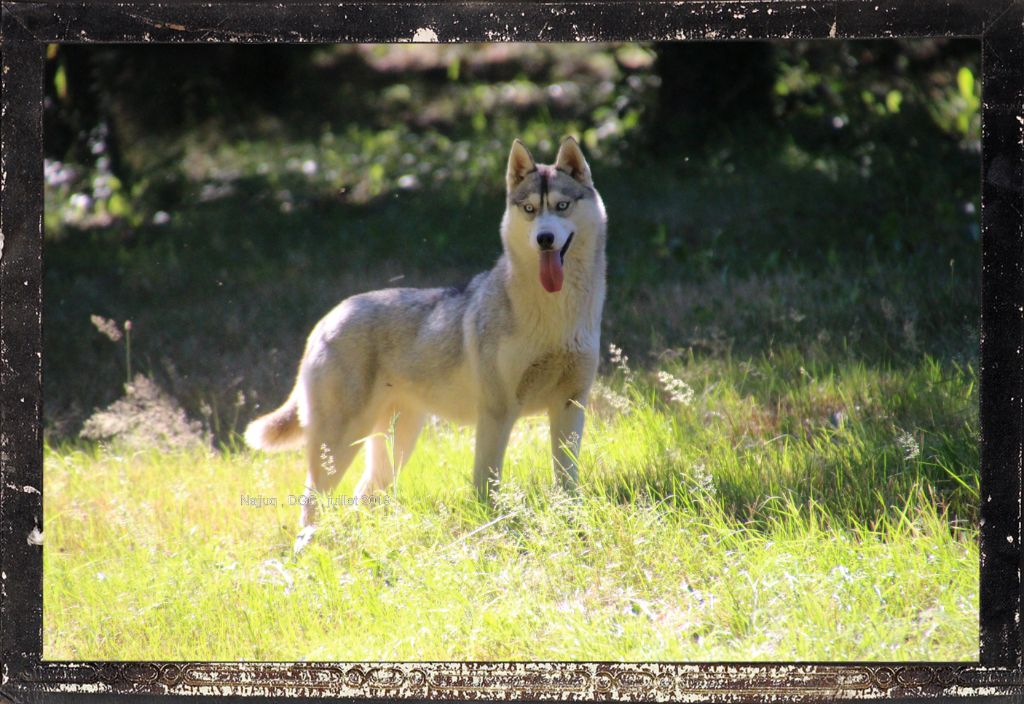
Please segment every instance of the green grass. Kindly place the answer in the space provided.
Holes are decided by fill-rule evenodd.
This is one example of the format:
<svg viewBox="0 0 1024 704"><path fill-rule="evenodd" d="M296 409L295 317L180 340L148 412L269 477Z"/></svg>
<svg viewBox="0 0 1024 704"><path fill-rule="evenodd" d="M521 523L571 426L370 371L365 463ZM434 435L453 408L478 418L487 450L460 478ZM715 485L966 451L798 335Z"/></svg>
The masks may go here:
<svg viewBox="0 0 1024 704"><path fill-rule="evenodd" d="M471 492L472 431L440 424L430 428L384 504L330 510L312 545L292 555L298 507L286 504L302 487L302 454L261 455L242 450L157 452L62 446L48 448L46 457L45 650L46 658L319 660L428 659L732 660L741 659L970 660L977 657L978 548L970 518L977 498L976 451L960 455L978 430L973 415L975 372L942 367L927 359L908 373L895 374L858 365L800 373L780 358L752 364L670 364L692 391L674 401L658 383L630 369L603 380L590 411L581 463L582 490L579 502L553 491L545 425L539 418L520 421L510 444L505 486L493 511L480 506ZM361 469L359 457L335 496L349 496ZM276 497L276 506L243 506L241 496Z"/></svg>
<svg viewBox="0 0 1024 704"><path fill-rule="evenodd" d="M302 91L323 91L323 109L191 125L180 133L122 144L133 177L83 210L77 205L103 168L82 163L47 187L44 320L45 475L44 656L56 659L201 659L972 660L978 655L978 180L964 67L942 65L926 78L879 69L850 76L797 45L785 45L776 125L748 126L690 154L644 143L643 122L653 83L647 47L518 46L507 56L451 46L323 50L316 72L339 61L345 82L302 81ZM506 459L506 481L493 510L476 503L471 488L473 430L431 424L385 505L331 511L311 544L293 555L304 461L299 453L265 455L244 450L237 433L287 395L305 337L316 320L346 295L391 285L454 285L492 264L498 253L504 162L512 137L523 137L544 161L564 133L580 134L610 215L604 339L625 351L605 356L587 414L578 501L554 492L545 422L532 418L517 425ZM127 392L128 350L96 331L92 315L132 323L130 368L150 381ZM362 469L360 456L337 492L349 495ZM277 506L247 507L242 496L276 497ZM106 428L107 440L87 441L82 429ZM559 103L546 88L555 82L572 98Z"/></svg>

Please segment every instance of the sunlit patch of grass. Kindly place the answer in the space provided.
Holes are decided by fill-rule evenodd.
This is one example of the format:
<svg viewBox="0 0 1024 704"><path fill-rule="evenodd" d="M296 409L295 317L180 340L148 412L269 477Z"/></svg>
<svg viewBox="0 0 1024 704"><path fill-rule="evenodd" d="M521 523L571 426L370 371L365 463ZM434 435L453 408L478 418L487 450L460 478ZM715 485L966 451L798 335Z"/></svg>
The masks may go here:
<svg viewBox="0 0 1024 704"><path fill-rule="evenodd" d="M899 375L857 364L799 371L784 353L777 359L668 364L665 370L692 387L692 399L673 399L655 374L631 369L602 379L603 386L627 399L625 407L591 415L584 437L579 500L553 490L546 424L540 419L521 420L509 445L504 484L493 509L477 504L471 489L472 430L441 423L430 425L395 486L378 506L330 509L311 543L296 556L291 552L299 509L286 503L302 488L301 452L265 455L243 451L122 452L113 447L57 446L46 453L45 652L49 658L124 659L703 659L970 660L977 655L976 428L973 372L925 360ZM336 493L350 495L361 469L359 457ZM242 497L275 497L277 506L247 506ZM916 438L916 453L900 442L900 431Z"/></svg>

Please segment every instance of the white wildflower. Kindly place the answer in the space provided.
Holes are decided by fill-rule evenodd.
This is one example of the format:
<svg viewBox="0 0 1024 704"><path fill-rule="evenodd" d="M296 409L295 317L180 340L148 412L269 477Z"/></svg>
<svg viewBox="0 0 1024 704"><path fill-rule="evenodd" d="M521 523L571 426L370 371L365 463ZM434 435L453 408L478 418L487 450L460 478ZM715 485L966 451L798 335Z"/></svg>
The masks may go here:
<svg viewBox="0 0 1024 704"><path fill-rule="evenodd" d="M628 364L629 360L628 356L624 354L622 349L617 346L613 343L609 343L609 349L610 361L623 373L627 381L633 381L633 373Z"/></svg>
<svg viewBox="0 0 1024 704"><path fill-rule="evenodd" d="M717 492L711 473L707 469L705 463L695 463L691 469L691 477L696 486L703 492L709 496L715 496Z"/></svg>
<svg viewBox="0 0 1024 704"><path fill-rule="evenodd" d="M672 401L686 405L690 405L694 397L694 390L684 381L665 371L658 372L658 380L669 395Z"/></svg>
<svg viewBox="0 0 1024 704"><path fill-rule="evenodd" d="M93 201L91 196L85 193L78 192L71 195L69 199L69 202L72 208L82 211L88 210L92 205Z"/></svg>
<svg viewBox="0 0 1024 704"><path fill-rule="evenodd" d="M115 321L94 314L90 316L90 320L96 329L113 342L117 342L122 339L122 335L118 326Z"/></svg>
<svg viewBox="0 0 1024 704"><path fill-rule="evenodd" d="M628 398L600 381L596 381L591 391L591 402L596 409L601 413L601 409L609 409L618 414L627 414L631 409L631 404Z"/></svg>
<svg viewBox="0 0 1024 704"><path fill-rule="evenodd" d="M897 436L896 441L899 446L903 451L904 455L904 459L908 461L920 456L920 447L913 435L905 430L901 430Z"/></svg>
<svg viewBox="0 0 1024 704"><path fill-rule="evenodd" d="M321 465L328 476L332 475L336 473L335 460L326 443L322 443L320 449L320 455Z"/></svg>

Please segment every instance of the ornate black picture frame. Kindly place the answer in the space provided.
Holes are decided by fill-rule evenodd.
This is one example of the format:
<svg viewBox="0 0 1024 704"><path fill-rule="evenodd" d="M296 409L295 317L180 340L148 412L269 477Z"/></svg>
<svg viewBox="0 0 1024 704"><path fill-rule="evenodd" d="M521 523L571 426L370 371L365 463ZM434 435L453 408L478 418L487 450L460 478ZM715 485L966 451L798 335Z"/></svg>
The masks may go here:
<svg viewBox="0 0 1024 704"><path fill-rule="evenodd" d="M0 125L0 445L0 695L15 701L42 701L56 693L117 693L461 700L465 699L682 701L813 700L981 695L1024 696L1021 612L1021 477L1024 455L1024 0L729 0L541 2L227 2L36 2L3 0L2 7L2 121ZM43 82L47 43L162 42L409 42L426 28L441 42L946 37L975 37L981 40L983 63L982 187L981 460L981 526L980 661L976 663L723 664L665 663L324 663L42 662L42 546L32 536L42 529L42 375Z"/></svg>

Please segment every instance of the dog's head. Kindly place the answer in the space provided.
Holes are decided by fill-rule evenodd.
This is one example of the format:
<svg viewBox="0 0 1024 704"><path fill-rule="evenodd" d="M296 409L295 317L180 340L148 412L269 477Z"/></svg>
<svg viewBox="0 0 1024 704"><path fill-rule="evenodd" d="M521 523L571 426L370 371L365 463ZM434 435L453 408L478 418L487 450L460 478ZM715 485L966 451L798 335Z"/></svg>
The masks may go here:
<svg viewBox="0 0 1024 704"><path fill-rule="evenodd" d="M551 165L536 164L531 154L519 140L514 140L508 161L507 178L507 206L504 233L506 247L517 261L527 265L532 260L537 262L540 282L544 289L553 293L561 290L565 268L593 260L595 247L603 247L605 212L599 196L594 187L590 169L577 142L569 136L561 143L555 163Z"/></svg>

